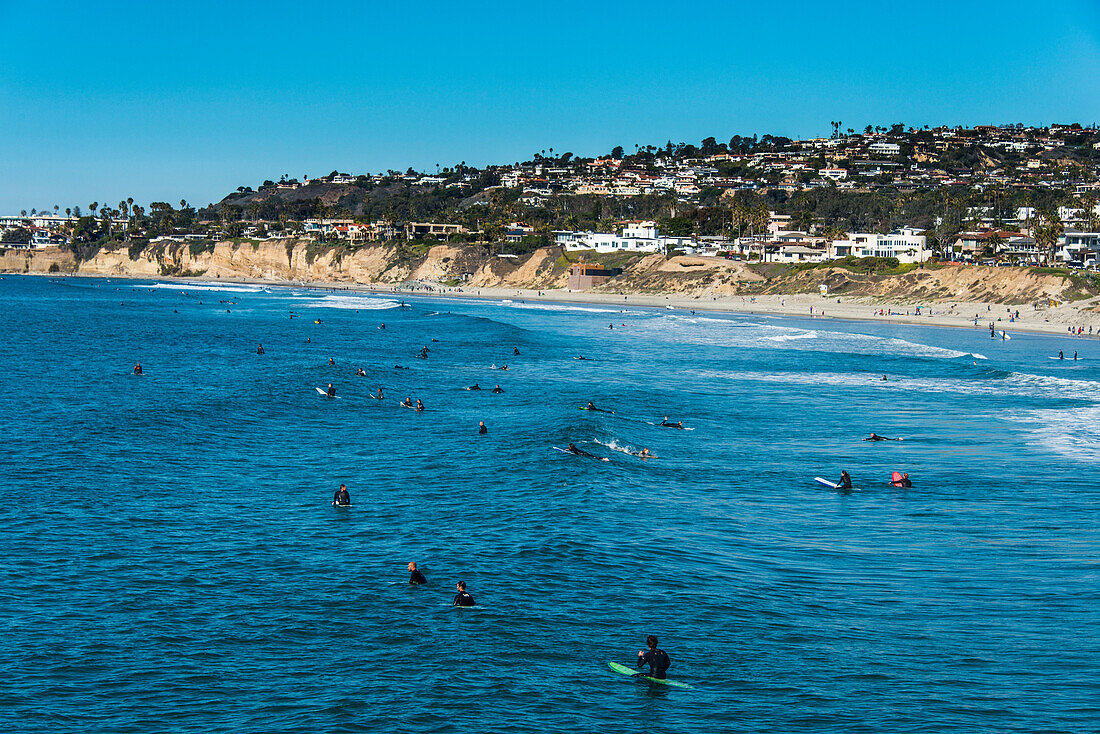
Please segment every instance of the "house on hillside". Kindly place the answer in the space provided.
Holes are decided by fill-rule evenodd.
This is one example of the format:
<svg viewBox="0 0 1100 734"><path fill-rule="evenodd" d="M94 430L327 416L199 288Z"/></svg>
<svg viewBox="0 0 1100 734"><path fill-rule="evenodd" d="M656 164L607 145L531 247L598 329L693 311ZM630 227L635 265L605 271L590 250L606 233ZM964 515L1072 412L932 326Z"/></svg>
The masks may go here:
<svg viewBox="0 0 1100 734"><path fill-rule="evenodd" d="M856 257L896 258L902 263L916 263L928 261L931 253L927 246L927 238L914 228L905 228L888 234L866 233L851 233L847 239L831 241L827 248L827 259L838 259L851 256Z"/></svg>

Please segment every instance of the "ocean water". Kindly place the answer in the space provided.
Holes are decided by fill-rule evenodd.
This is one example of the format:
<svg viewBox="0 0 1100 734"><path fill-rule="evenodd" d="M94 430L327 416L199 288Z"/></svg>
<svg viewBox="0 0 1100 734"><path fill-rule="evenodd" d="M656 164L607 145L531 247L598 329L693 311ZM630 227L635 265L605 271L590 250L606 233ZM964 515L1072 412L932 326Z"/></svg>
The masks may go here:
<svg viewBox="0 0 1100 734"><path fill-rule="evenodd" d="M1013 334L1010 341L990 340L987 331L660 310L422 298L320 292L252 286L9 277L0 280L0 426L0 666L0 719L15 731L90 732L592 731L607 728L668 732L1080 732L1100 730L1100 347L1091 340ZM632 662L650 633L674 660L668 674L694 690L652 685L610 672L607 661ZM849 470L857 490L839 494L813 482ZM449 606L460 578L479 603L473 610ZM610 461L568 456L552 450L571 442ZM430 584L406 584L408 561L418 561ZM341 481L351 490L352 508L330 506ZM912 490L888 486L894 469L912 474ZM398 406L404 396L424 400L423 414ZM667 414L693 431L655 427ZM644 447L658 456L644 462L624 452ZM615 415L578 411L590 399ZM863 442L872 431L905 441ZM1081 360L1052 361L1059 348ZM331 381L339 398L317 395ZM366 397L381 385L386 401Z"/></svg>

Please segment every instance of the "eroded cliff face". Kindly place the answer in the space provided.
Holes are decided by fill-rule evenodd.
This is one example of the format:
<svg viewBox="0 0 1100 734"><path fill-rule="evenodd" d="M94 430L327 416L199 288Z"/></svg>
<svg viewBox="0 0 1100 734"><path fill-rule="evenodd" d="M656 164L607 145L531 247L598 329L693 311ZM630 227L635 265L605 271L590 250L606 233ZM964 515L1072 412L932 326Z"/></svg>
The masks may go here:
<svg viewBox="0 0 1100 734"><path fill-rule="evenodd" d="M174 276L231 280L299 281L356 284L393 285L412 280L436 282L460 281L465 287L535 289L567 288L567 264L558 248L542 248L523 258L489 256L482 247L440 244L415 258L393 246L379 245L350 250L293 238L252 243L218 242L214 246L184 243L152 244L132 257L128 249L102 250L89 260L77 263L70 251L54 248L32 251L0 249L0 272L47 274L76 274L149 278ZM965 300L1017 303L1064 297L1074 284L1062 276L1037 272L1033 269L949 265L890 276L857 274L838 268L803 270L768 278L744 263L709 257L648 255L628 260L621 275L594 289L601 292L658 293L697 296L761 293L816 293L821 284L828 284L831 294L927 302Z"/></svg>

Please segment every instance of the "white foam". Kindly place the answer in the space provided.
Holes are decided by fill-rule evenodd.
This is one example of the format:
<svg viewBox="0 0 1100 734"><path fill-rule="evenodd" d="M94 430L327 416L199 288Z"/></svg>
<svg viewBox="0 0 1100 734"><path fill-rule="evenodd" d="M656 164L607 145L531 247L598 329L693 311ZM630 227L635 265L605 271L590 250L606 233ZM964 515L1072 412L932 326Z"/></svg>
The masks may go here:
<svg viewBox="0 0 1100 734"><path fill-rule="evenodd" d="M391 309L400 307L400 302L368 296L346 295L327 295L321 298L315 299L305 305L309 307L363 310L380 310Z"/></svg>
<svg viewBox="0 0 1100 734"><path fill-rule="evenodd" d="M499 305L517 309L534 310L562 311L596 313L620 313L621 309L591 307L562 304L536 303L526 303L503 300Z"/></svg>
<svg viewBox="0 0 1100 734"><path fill-rule="evenodd" d="M211 291L222 292L255 293L260 292L264 289L259 286L254 286L245 284L221 285L212 285L204 283L156 283L152 284L143 284L135 285L134 288L153 289L163 289L181 291Z"/></svg>
<svg viewBox="0 0 1100 734"><path fill-rule="evenodd" d="M806 332L790 334L786 334L764 337L764 340L780 342L804 339L815 339L819 337L816 331L811 330Z"/></svg>
<svg viewBox="0 0 1100 734"><path fill-rule="evenodd" d="M1066 409L1048 409L1022 412L1007 416L1026 426L1026 430L1034 442L1052 451L1068 458L1093 464L1100 464L1100 404Z"/></svg>

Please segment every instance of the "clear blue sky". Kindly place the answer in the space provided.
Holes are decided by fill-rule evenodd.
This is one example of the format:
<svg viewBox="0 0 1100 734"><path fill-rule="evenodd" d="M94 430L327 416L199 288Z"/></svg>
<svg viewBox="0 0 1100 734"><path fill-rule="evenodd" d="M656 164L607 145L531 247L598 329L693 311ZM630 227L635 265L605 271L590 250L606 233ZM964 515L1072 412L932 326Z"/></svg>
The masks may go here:
<svg viewBox="0 0 1100 734"><path fill-rule="evenodd" d="M1100 123L1100 4L1097 0L869 2L672 3L664 2L461 3L281 2L65 3L0 0L0 212L123 200L210 203L241 184L255 186L265 178L324 174L336 169L352 173L521 160L546 147L591 156L611 149L743 134L828 135L832 119L858 129L868 124Z"/></svg>

